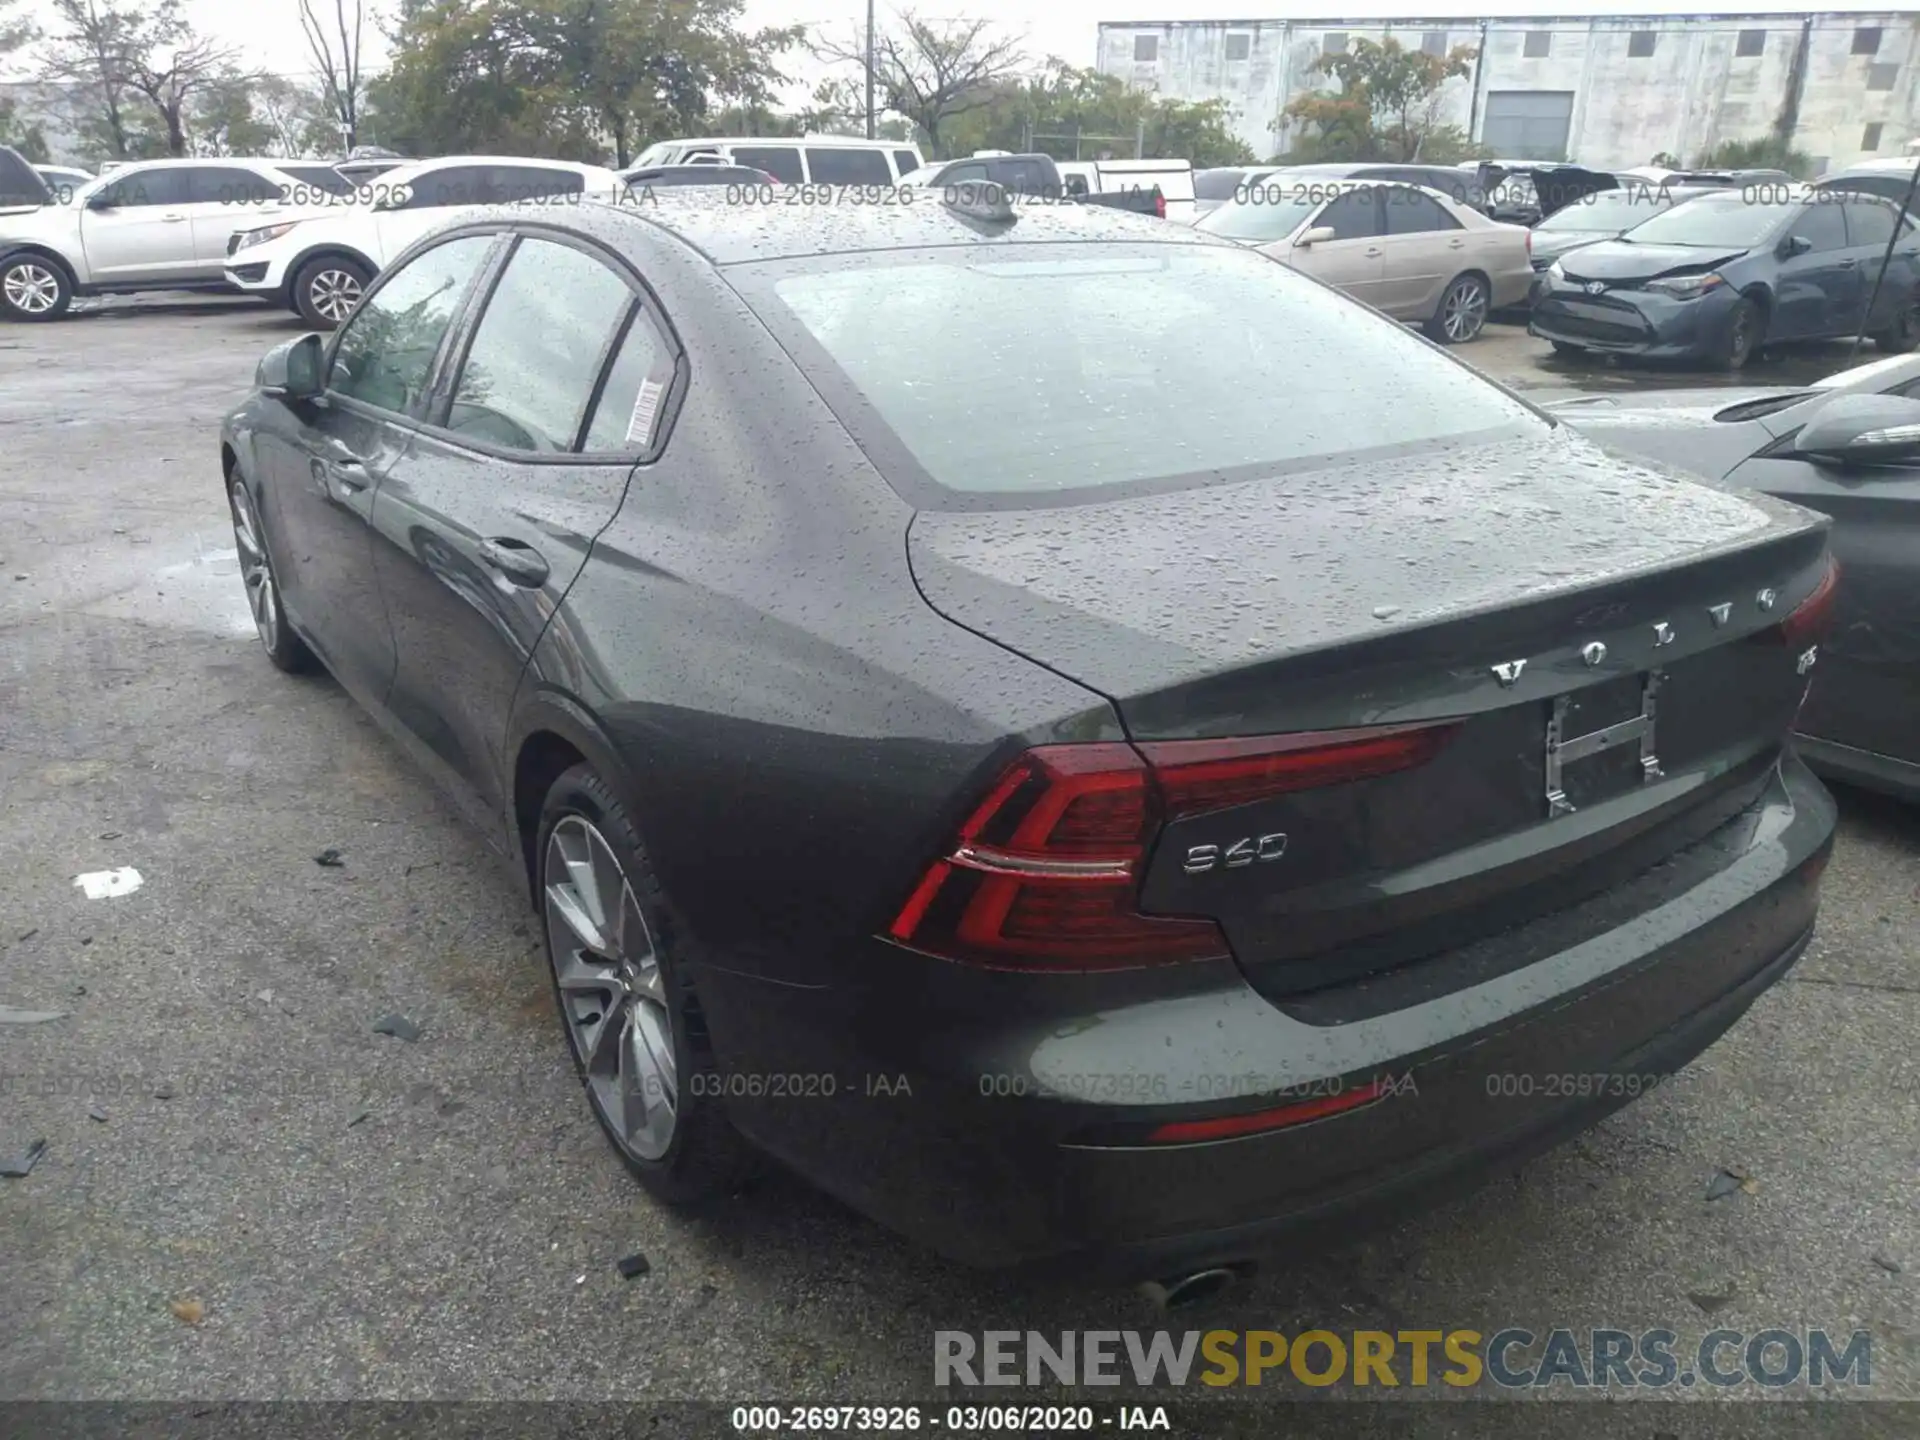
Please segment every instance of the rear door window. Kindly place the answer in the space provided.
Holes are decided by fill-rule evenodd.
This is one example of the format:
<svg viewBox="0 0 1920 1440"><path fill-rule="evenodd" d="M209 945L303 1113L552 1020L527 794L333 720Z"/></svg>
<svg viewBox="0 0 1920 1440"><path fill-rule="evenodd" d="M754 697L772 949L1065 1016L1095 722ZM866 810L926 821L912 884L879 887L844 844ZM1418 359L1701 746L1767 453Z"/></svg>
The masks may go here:
<svg viewBox="0 0 1920 1440"><path fill-rule="evenodd" d="M1863 199L1848 201L1841 207L1844 211L1850 244L1854 246L1871 246L1884 247L1895 232L1895 214L1892 205Z"/></svg>
<svg viewBox="0 0 1920 1440"><path fill-rule="evenodd" d="M530 166L495 166L488 169L486 203L510 204L525 201L583 195L586 187L584 175L576 171L552 167Z"/></svg>
<svg viewBox="0 0 1920 1440"><path fill-rule="evenodd" d="M884 154L874 149L809 147L806 152L807 167L812 181L816 183L855 185L889 185L893 177Z"/></svg>
<svg viewBox="0 0 1920 1440"><path fill-rule="evenodd" d="M1025 158L1014 158L997 162L995 168L1001 173L995 176L1012 191L1022 194L1043 194L1052 184L1052 178L1039 162Z"/></svg>
<svg viewBox="0 0 1920 1440"><path fill-rule="evenodd" d="M188 204L254 205L278 202L281 198L279 185L253 172L235 167L197 166L186 171L188 182Z"/></svg>
<svg viewBox="0 0 1920 1440"><path fill-rule="evenodd" d="M894 150L892 153L894 164L899 175L903 176L920 167L920 162L910 150Z"/></svg>
<svg viewBox="0 0 1920 1440"><path fill-rule="evenodd" d="M1386 187L1384 194L1386 226L1386 234L1395 235L1440 232L1461 228L1456 220L1444 210L1438 201L1418 190L1402 186Z"/></svg>
<svg viewBox="0 0 1920 1440"><path fill-rule="evenodd" d="M444 427L455 434L497 448L541 455L575 451L603 366L635 298L630 285L604 261L571 246L529 237L520 241L485 306L462 366Z"/></svg>
<svg viewBox="0 0 1920 1440"><path fill-rule="evenodd" d="M734 162L767 172L784 184L801 184L805 179L799 148L792 146L742 146L731 149Z"/></svg>
<svg viewBox="0 0 1920 1440"><path fill-rule="evenodd" d="M1791 233L1811 241L1812 253L1817 254L1846 248L1849 243L1840 205L1829 203L1807 205L1791 224Z"/></svg>
<svg viewBox="0 0 1920 1440"><path fill-rule="evenodd" d="M1380 193L1383 187L1377 184L1363 184L1357 188L1346 191L1328 205L1314 220L1314 227L1328 226L1334 229L1336 240L1349 240L1375 237L1383 233L1380 212Z"/></svg>

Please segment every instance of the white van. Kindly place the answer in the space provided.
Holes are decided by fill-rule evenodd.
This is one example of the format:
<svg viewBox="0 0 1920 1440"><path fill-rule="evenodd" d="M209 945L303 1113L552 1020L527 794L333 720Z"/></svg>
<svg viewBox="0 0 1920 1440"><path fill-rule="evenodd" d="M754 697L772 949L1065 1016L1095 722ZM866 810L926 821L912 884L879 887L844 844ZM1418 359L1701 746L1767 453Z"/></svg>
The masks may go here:
<svg viewBox="0 0 1920 1440"><path fill-rule="evenodd" d="M1158 187L1165 202L1167 220L1190 225L1197 219L1192 166L1187 160L1128 159L1120 160L1058 162L1057 167L1069 194L1098 194Z"/></svg>
<svg viewBox="0 0 1920 1440"><path fill-rule="evenodd" d="M629 167L699 163L735 164L758 169L787 184L892 185L924 163L916 144L835 136L799 137L714 137L660 142L647 148Z"/></svg>

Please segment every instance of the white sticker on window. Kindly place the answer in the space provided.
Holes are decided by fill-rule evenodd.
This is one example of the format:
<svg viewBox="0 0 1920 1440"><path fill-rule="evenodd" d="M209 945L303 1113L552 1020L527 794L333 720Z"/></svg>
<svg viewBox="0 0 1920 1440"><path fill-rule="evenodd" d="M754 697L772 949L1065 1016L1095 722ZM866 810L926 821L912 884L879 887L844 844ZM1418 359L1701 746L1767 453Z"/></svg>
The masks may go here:
<svg viewBox="0 0 1920 1440"><path fill-rule="evenodd" d="M649 437L656 413L664 393L665 386L658 382L649 380L642 383L637 394L626 436L628 444L644 444Z"/></svg>

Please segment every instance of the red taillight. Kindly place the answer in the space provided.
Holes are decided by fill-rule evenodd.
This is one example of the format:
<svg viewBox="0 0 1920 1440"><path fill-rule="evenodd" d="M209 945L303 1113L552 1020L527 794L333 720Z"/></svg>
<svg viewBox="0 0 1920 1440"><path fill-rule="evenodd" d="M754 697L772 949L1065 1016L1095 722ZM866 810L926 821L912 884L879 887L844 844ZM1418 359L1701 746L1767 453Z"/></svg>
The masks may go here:
<svg viewBox="0 0 1920 1440"><path fill-rule="evenodd" d="M1273 1131L1365 1107L1383 1098L1384 1087L1381 1081L1375 1080L1355 1090L1314 1098L1289 1105L1255 1112L1162 1124L1146 1135L1148 1143L1174 1144L1211 1141Z"/></svg>
<svg viewBox="0 0 1920 1440"><path fill-rule="evenodd" d="M1838 563L1830 558L1825 575L1810 593L1778 626L1781 640L1787 647L1796 649L1822 640L1831 626L1840 573Z"/></svg>
<svg viewBox="0 0 1920 1440"><path fill-rule="evenodd" d="M1002 775L960 828L947 854L928 869L889 927L892 939L935 955L994 968L1090 971L1226 957L1225 938L1214 920L1142 915L1135 898L1150 849L1163 823L1295 791L1367 778L1424 764L1456 727L1445 724L1216 740L1054 745L1029 750Z"/></svg>
<svg viewBox="0 0 1920 1440"><path fill-rule="evenodd" d="M1158 218L1165 218L1167 213L1166 201L1163 193L1156 191L1155 196L1155 213Z"/></svg>
<svg viewBox="0 0 1920 1440"><path fill-rule="evenodd" d="M1531 262L1532 254L1532 231L1529 229L1524 232L1526 255Z"/></svg>

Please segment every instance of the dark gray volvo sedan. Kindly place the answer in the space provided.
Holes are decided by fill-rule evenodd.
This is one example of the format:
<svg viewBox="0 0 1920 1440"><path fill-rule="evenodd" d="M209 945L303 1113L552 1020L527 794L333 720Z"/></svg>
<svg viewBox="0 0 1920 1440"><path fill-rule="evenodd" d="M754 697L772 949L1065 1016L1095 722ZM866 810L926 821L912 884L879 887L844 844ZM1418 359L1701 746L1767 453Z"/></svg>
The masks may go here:
<svg viewBox="0 0 1920 1440"><path fill-rule="evenodd" d="M224 428L220 456L259 637L284 670L322 663L485 827L542 917L558 1008L588 1101L616 1151L658 1198L691 1203L728 1188L761 1152L956 1259L1179 1279L1413 1201L1583 1128L1701 1051L1798 958L1812 928L1835 812L1786 743L1832 593L1824 519L1766 496L1724 493L1607 452L1364 307L1242 247L1124 215L968 200L803 211L682 192L645 206L468 211L389 267L336 335L283 344Z"/></svg>

